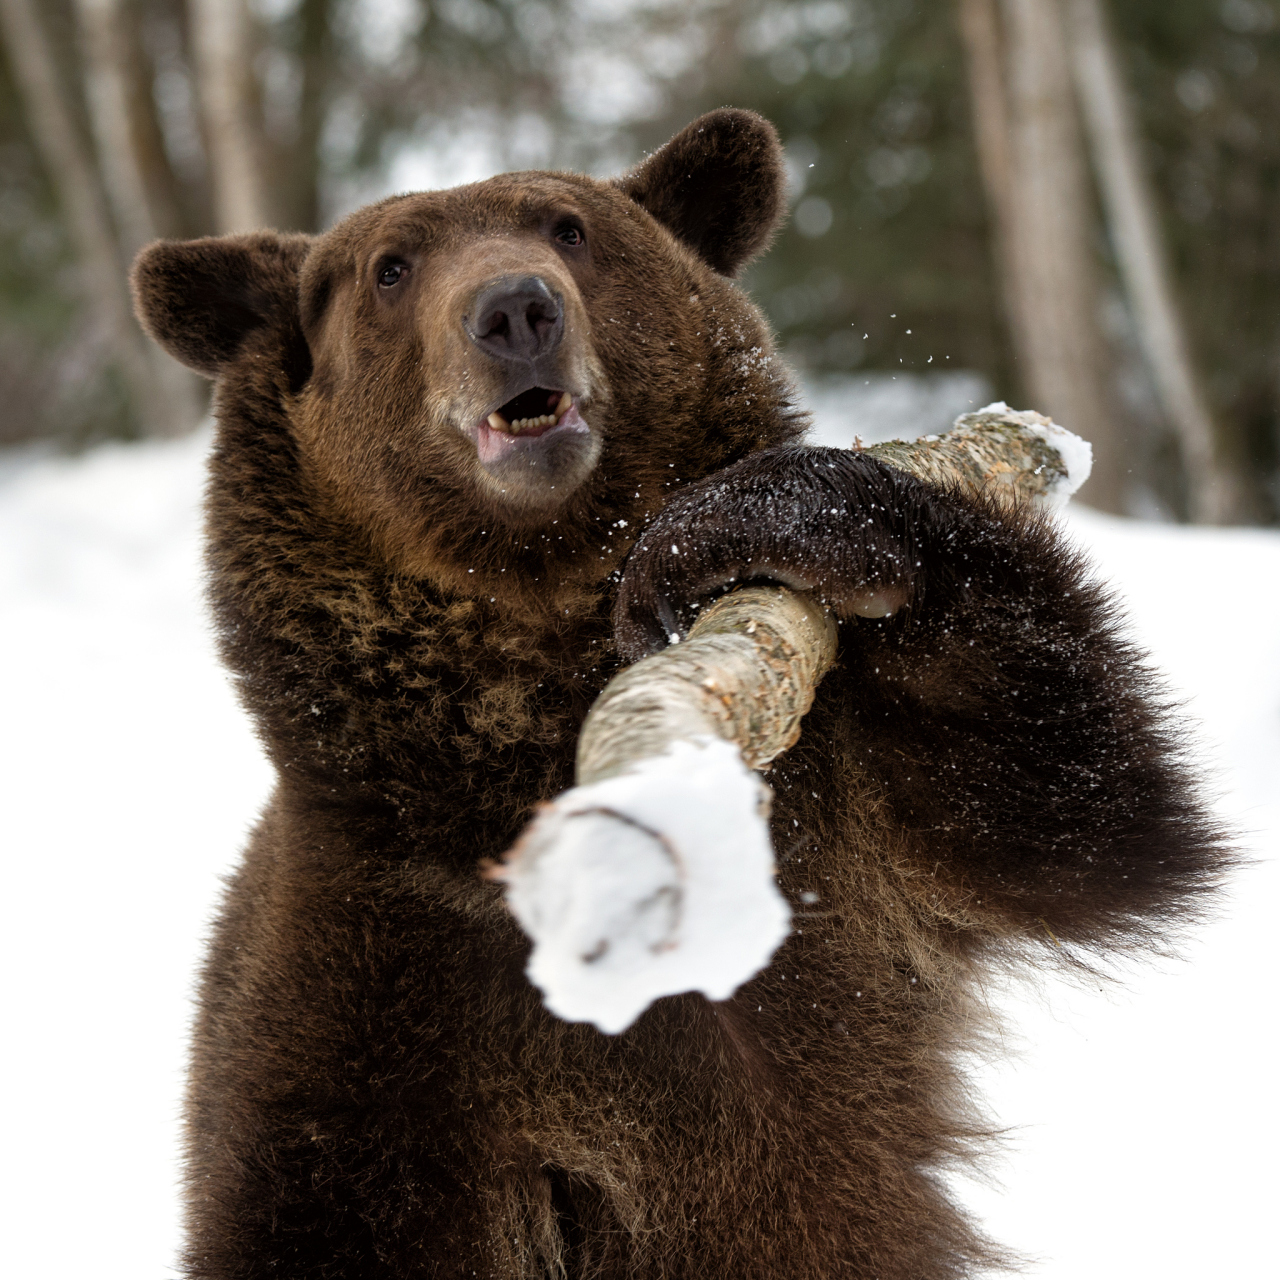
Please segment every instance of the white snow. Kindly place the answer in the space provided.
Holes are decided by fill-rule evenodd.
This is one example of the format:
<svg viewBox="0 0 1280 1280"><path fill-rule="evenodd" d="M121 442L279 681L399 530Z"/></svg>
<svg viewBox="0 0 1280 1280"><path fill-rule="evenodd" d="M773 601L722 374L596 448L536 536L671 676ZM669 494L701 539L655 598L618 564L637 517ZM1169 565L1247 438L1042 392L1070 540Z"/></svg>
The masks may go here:
<svg viewBox="0 0 1280 1280"><path fill-rule="evenodd" d="M175 445L104 448L76 461L9 462L0 473L0 644L5 675L0 753L4 926L0 933L0 971L5 974L0 1182L0 1269L14 1277L68 1280L168 1277L178 1237L176 1179L179 1111L193 975L221 884L270 785L269 770L214 658L200 601L199 508L207 435Z"/></svg>
<svg viewBox="0 0 1280 1280"><path fill-rule="evenodd" d="M730 742L710 738L674 744L667 754L639 761L625 774L568 790L538 813L504 872L509 906L535 944L526 970L552 1012L570 1021L589 1021L608 1034L625 1030L656 998L694 990L721 1001L764 967L790 930L790 911L774 880L774 860L767 823L769 792Z"/></svg>
<svg viewBox="0 0 1280 1280"><path fill-rule="evenodd" d="M905 373L895 374L868 371L848 374L806 375L803 379L803 400L811 410L818 430L815 442L834 447L852 447L856 437L866 444L948 430L958 415L975 411L991 399L991 388L984 377L968 370L930 374Z"/></svg>
<svg viewBox="0 0 1280 1280"><path fill-rule="evenodd" d="M6 982L0 1253L6 1274L53 1280L166 1280L176 1245L178 1117L191 983L221 884L270 785L269 771L213 657L199 600L198 511L204 437L175 444L106 448L79 459L0 463L0 622L6 677L0 735L5 909L1 941ZM1236 825L1255 865L1237 874L1220 918L1183 947L1184 961L1139 967L1107 993L1049 981L1039 994L990 992L1007 1017L1004 1055L980 1068L976 1088L1012 1135L1000 1190L966 1184L964 1197L995 1234L1043 1260L1031 1274L1056 1280L1186 1280L1271 1273L1277 1180L1277 919L1280 915L1280 534L1245 530L1195 530L1103 518L1073 505L1067 524L1125 598L1134 630L1185 703L1223 815Z"/></svg>

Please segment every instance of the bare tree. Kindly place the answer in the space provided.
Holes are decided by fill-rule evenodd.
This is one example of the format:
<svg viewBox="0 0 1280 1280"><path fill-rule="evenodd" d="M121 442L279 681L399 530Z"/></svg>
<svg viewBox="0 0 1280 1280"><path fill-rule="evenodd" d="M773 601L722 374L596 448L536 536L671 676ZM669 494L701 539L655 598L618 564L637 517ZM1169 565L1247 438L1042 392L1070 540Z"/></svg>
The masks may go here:
<svg viewBox="0 0 1280 1280"><path fill-rule="evenodd" d="M1012 325L1017 312L1012 266L1007 257L1016 213L1010 206L1013 198L1012 160L1010 154L1010 135L1001 32L996 0L959 0L959 24L968 64L970 99L978 161L991 221L994 226L998 276L1008 322Z"/></svg>
<svg viewBox="0 0 1280 1280"><path fill-rule="evenodd" d="M1191 518L1202 523L1223 523L1232 517L1236 503L1229 477L1216 455L1214 422L1198 378L1167 265L1155 203L1142 164L1138 132L1113 43L1099 0L1069 0L1075 72L1080 102L1111 237L1140 342L1164 413L1178 436L1186 478Z"/></svg>
<svg viewBox="0 0 1280 1280"><path fill-rule="evenodd" d="M277 155L281 172L287 175L287 190L276 190L276 202L282 211L285 225L305 231L318 230L321 218L319 182L321 139L334 80L337 42L334 31L335 0L300 0L297 13L299 35L297 50L301 79L298 95L295 131L283 155Z"/></svg>
<svg viewBox="0 0 1280 1280"><path fill-rule="evenodd" d="M998 262L1015 347L1031 397L1093 439L1098 464L1083 497L1105 510L1124 510L1126 461L1123 438L1109 386L1108 358L1098 319L1098 265L1089 243L1093 222L1082 123L1124 289L1163 413L1178 436L1194 521L1220 523L1233 515L1237 501L1231 479L1216 452L1213 419L1198 381L1164 253L1155 203L1142 166L1138 132L1100 0L959 0L959 19L969 67L974 130L995 233Z"/></svg>
<svg viewBox="0 0 1280 1280"><path fill-rule="evenodd" d="M1037 406L1092 441L1095 454L1094 474L1080 496L1093 505L1113 513L1125 510L1125 464L1123 442L1110 391L1109 355L1101 333L1098 267L1090 240L1092 217L1087 165L1078 123L1065 32L1058 0L961 0L961 28L968 54L976 135L998 243L998 255L1015 350L1029 394Z"/></svg>
<svg viewBox="0 0 1280 1280"><path fill-rule="evenodd" d="M997 0L959 0L959 21L969 66L970 96L978 147L978 160L994 216L1003 224L1009 220L1008 201L1011 195L1008 112L1006 107L1001 34Z"/></svg>
<svg viewBox="0 0 1280 1280"><path fill-rule="evenodd" d="M258 229L271 223L262 144L262 128L253 71L254 40L252 24L245 0L187 0L209 160L218 230L225 233Z"/></svg>
<svg viewBox="0 0 1280 1280"><path fill-rule="evenodd" d="M117 231L116 259L122 269L141 247L169 229L162 225L163 212L157 212L155 183L148 180L146 157L150 97L138 94L139 61L129 0L75 0L82 38L85 85L98 162ZM200 417L203 397L194 376L153 345L148 345L147 354L151 372L148 400L155 406L153 428L163 434L176 434L193 427Z"/></svg>
<svg viewBox="0 0 1280 1280"><path fill-rule="evenodd" d="M85 72L84 79L91 125L97 145L98 157L124 255L130 255L159 235L146 183L133 142L130 93L128 34L125 23L124 0L75 0L81 30Z"/></svg>
<svg viewBox="0 0 1280 1280"><path fill-rule="evenodd" d="M97 330L107 338L145 432L171 435L190 428L193 423L182 403L177 403L132 315L125 270L103 181L79 124L74 97L60 75L49 37L33 0L0 0L0 24L31 132L60 203L79 262L82 287Z"/></svg>

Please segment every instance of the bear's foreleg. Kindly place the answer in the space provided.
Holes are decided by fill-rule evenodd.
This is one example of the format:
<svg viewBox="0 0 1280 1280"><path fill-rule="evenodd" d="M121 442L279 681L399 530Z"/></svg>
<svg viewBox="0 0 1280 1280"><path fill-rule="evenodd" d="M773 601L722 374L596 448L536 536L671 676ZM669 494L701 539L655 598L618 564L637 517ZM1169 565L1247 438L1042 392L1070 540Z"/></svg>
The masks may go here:
<svg viewBox="0 0 1280 1280"><path fill-rule="evenodd" d="M965 898L1068 941L1103 942L1170 916L1210 883L1221 864L1220 838L1200 806L1158 683L1121 633L1117 607L1049 520L927 485L855 451L786 448L758 453L679 493L643 534L627 565L616 612L618 645L635 658L686 628L703 603L744 580L772 580L810 591L844 620L838 664L819 689L819 704L838 702L850 752L881 793L911 855Z"/></svg>

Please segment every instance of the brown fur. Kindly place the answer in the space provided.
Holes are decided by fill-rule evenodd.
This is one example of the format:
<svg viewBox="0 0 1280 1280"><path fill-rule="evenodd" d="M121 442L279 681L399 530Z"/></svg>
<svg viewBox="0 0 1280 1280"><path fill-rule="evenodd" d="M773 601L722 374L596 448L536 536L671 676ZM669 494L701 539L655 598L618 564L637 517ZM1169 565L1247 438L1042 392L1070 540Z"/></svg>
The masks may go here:
<svg viewBox="0 0 1280 1280"><path fill-rule="evenodd" d="M919 485L855 456L797 449L791 387L758 311L722 276L766 244L780 215L782 180L776 137L757 116L724 111L702 119L619 183L541 172L381 202L316 239L265 235L152 246L134 276L143 323L176 355L219 378L209 511L211 589L224 651L280 779L227 898L204 975L189 1102L188 1277L800 1277L931 1280L968 1274L998 1256L947 1201L936 1177L975 1137L952 1061L966 1031L974 971L1059 937L1083 946L1123 943L1184 915L1220 863L1142 669L1113 632L1113 610L1049 529ZM811 583L838 607L866 583L893 585L908 603L892 620L844 624L840 665L823 683L799 745L772 770L780 886L796 907L796 928L768 969L719 1006L692 995L663 1000L618 1038L550 1017L522 973L527 944L477 867L509 846L535 803L571 784L575 732L595 696L624 652L638 654L731 582L755 575ZM466 431L520 382L467 335L477 288L517 273L538 275L563 301L564 339L538 367L580 397L592 435L529 448L529 474L486 471ZM567 220L586 233L581 247L556 239ZM378 284L388 262L406 267L393 287Z"/></svg>

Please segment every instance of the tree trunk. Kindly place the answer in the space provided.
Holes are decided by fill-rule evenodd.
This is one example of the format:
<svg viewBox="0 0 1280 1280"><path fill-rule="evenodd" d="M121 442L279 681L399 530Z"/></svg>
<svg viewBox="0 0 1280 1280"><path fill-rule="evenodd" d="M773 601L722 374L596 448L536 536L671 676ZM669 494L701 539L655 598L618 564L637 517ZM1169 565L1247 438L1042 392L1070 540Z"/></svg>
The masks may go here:
<svg viewBox="0 0 1280 1280"><path fill-rule="evenodd" d="M176 181L165 154L162 133L156 114L149 66L141 45L140 17L137 0L75 0L82 40L86 92L100 165L117 224L124 257L130 258L140 247L156 238L180 236L183 230Z"/></svg>
<svg viewBox="0 0 1280 1280"><path fill-rule="evenodd" d="M170 160L158 111L155 90L156 69L144 44L144 22L146 17L141 0L125 0L125 27L124 70L131 137L157 236L177 239L194 233L184 211L182 184Z"/></svg>
<svg viewBox="0 0 1280 1280"><path fill-rule="evenodd" d="M117 228L122 258L128 260L144 245L160 236L132 137L130 91L127 67L129 57L123 0L75 0L82 39L85 87L90 122L97 145L98 160Z"/></svg>
<svg viewBox="0 0 1280 1280"><path fill-rule="evenodd" d="M77 0L77 12L81 27L89 114L97 147L98 162L110 200L119 246L117 257L121 263L130 262L139 249L162 234L153 203L152 185L144 166L145 125L137 119L139 107L136 90L138 68L127 0ZM203 412L203 394L195 376L158 348L148 345L147 354L152 373L155 433L167 435L181 435L196 426Z"/></svg>
<svg viewBox="0 0 1280 1280"><path fill-rule="evenodd" d="M298 14L301 33L298 51L301 63L302 82L298 105L297 128L289 159L290 189L286 194L287 223L298 230L315 231L320 229L319 157L330 87L333 82L336 51L333 29L333 0L302 0Z"/></svg>
<svg viewBox="0 0 1280 1280"><path fill-rule="evenodd" d="M1138 131L1113 42L1099 0L1069 0L1076 81L1095 168L1120 271L1144 353L1166 418L1178 436L1187 483L1191 518L1200 523L1226 523L1235 513L1236 501L1229 475L1216 455L1213 418L1196 376L1191 351L1178 309L1164 251L1157 211L1142 164Z"/></svg>
<svg viewBox="0 0 1280 1280"><path fill-rule="evenodd" d="M1089 236L1092 220L1086 164L1078 124L1059 0L997 0L961 0L959 15L968 57L975 130L984 180L990 200L1014 348L1029 397L1046 412L1093 441L1096 467L1081 498L1106 511L1123 512L1126 470L1122 436L1110 387L1108 352L1100 330L1098 270Z"/></svg>
<svg viewBox="0 0 1280 1280"><path fill-rule="evenodd" d="M1008 322L1011 326L1017 310L1008 251L1014 214L1011 209L1012 189L1009 124L1004 81L1003 48L996 0L959 0L959 26L966 53L972 114L978 161L994 233L996 268Z"/></svg>
<svg viewBox="0 0 1280 1280"><path fill-rule="evenodd" d="M252 28L245 0L188 0L193 50L206 135L216 223L220 233L251 231L267 226L271 221L266 191L262 146L262 130L254 80Z"/></svg>
<svg viewBox="0 0 1280 1280"><path fill-rule="evenodd" d="M172 407L158 378L146 343L133 318L123 259L117 244L102 180L78 125L74 106L59 73L47 34L33 0L0 0L0 22L32 135L57 195L80 263L82 286L98 329L106 334L127 386L131 403L145 433L163 435L176 430Z"/></svg>

